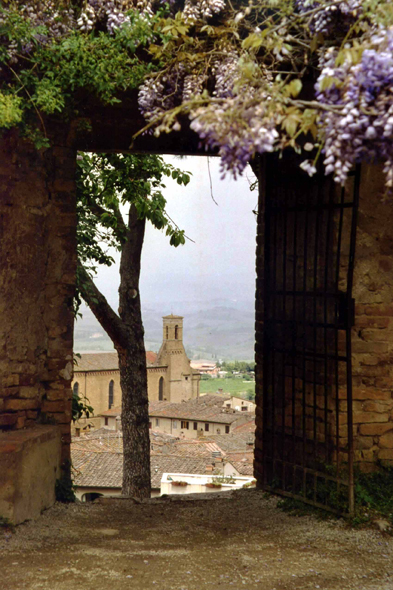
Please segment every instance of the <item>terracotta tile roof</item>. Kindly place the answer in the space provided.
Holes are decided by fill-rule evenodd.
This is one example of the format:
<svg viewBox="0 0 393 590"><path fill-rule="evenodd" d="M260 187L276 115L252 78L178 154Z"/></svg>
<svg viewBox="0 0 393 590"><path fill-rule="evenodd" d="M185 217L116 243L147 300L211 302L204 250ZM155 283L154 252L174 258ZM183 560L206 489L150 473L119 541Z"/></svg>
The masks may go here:
<svg viewBox="0 0 393 590"><path fill-rule="evenodd" d="M251 415L249 413L223 408L223 402L231 397L209 395L205 395L195 399L186 401L179 403L175 403L160 401L150 402L149 407L149 416L156 417L165 417L179 419L230 424L238 420L240 416Z"/></svg>
<svg viewBox="0 0 393 590"><path fill-rule="evenodd" d="M74 368L74 373L83 372L106 371L118 370L118 356L116 352L102 352L98 353L84 353L75 359L77 363ZM157 354L152 351L146 351L146 361L148 366L156 363L157 359Z"/></svg>
<svg viewBox="0 0 393 590"><path fill-rule="evenodd" d="M123 436L121 431L116 431L105 428L100 428L82 437L73 437L72 442L72 449L83 451L108 452L123 452ZM149 432L150 436L151 450L153 452L165 445L172 445L172 443L179 440L178 438L172 435L164 433L160 431L150 430Z"/></svg>
<svg viewBox="0 0 393 590"><path fill-rule="evenodd" d="M123 453L106 452L84 451L76 449L72 449L72 460L75 470L74 482L77 487L91 487L114 488L122 489ZM207 465L212 465L212 458L206 458L180 457L169 455L151 455L151 484L153 489L159 489L162 476L164 472L177 473L205 474Z"/></svg>
<svg viewBox="0 0 393 590"><path fill-rule="evenodd" d="M225 434L220 434L212 435L205 438L208 440L216 443L225 453L238 452L250 451L254 448L255 440L255 436L253 433L243 432L236 432L236 428L232 433Z"/></svg>
<svg viewBox="0 0 393 590"><path fill-rule="evenodd" d="M253 476L254 473L253 464L248 462L238 461L230 461L231 465L237 470L240 475L245 476Z"/></svg>
<svg viewBox="0 0 393 590"><path fill-rule="evenodd" d="M166 453L174 456L178 456L200 458L208 457L212 458L212 453L220 453L223 458L225 454L219 446L215 442L209 441L201 441L197 439L191 440L183 440L175 439L170 445L166 444L161 447L157 446L155 450L156 454L162 453Z"/></svg>
<svg viewBox="0 0 393 590"><path fill-rule="evenodd" d="M241 462L251 464L253 464L254 457L254 453L253 449L245 451L228 452L226 455L227 459L231 462Z"/></svg>
<svg viewBox="0 0 393 590"><path fill-rule="evenodd" d="M255 414L252 419L250 421L240 425L233 428L233 432L236 433L248 433L252 434L255 433L256 426L255 421Z"/></svg>

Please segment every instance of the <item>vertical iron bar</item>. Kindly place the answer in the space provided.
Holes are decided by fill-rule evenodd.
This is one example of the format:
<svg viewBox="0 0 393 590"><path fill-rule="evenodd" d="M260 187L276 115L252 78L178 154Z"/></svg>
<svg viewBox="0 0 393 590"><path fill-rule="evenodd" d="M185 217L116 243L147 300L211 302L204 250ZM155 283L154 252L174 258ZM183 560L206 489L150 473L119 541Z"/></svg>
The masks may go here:
<svg viewBox="0 0 393 590"><path fill-rule="evenodd" d="M296 352L297 326L296 320L297 316L297 308L296 287L297 283L296 279L297 273L297 212L296 208L297 202L297 191L295 191L295 204L293 230L294 234L293 243L293 275L292 279L293 297L292 320L293 320L292 337L292 425L293 453L293 482L296 483L296 451L297 447L296 440L296 372L297 356Z"/></svg>
<svg viewBox="0 0 393 590"><path fill-rule="evenodd" d="M334 211L333 207L329 207L328 212L328 217L326 231L325 271L324 280L324 357L325 355L324 364L324 432L325 454L325 463L328 463L328 391L328 381L329 377L328 372L328 330L327 326L328 322L328 302L327 295L329 288L329 272L331 257L330 258L331 248L331 238L332 216L334 216ZM335 187L332 181L329 190L329 205L333 205L334 201ZM337 358L334 362L338 363Z"/></svg>
<svg viewBox="0 0 393 590"><path fill-rule="evenodd" d="M306 381L307 377L306 372L306 314L307 307L306 304L307 282L308 250L307 246L308 244L308 211L307 206L309 203L309 195L306 193L306 201L304 229L303 276L303 291L302 295L303 299L303 376L302 407L302 427L303 431L302 454L303 478L303 493L306 498L306 450Z"/></svg>
<svg viewBox="0 0 393 590"><path fill-rule="evenodd" d="M337 296L335 310L335 350L335 354L337 359L339 353L338 348L339 308L338 310L339 302L339 283L340 275L341 253L342 232L343 228L344 208L343 206L345 198L345 188L342 187L340 195L340 213L338 229L337 242L336 270L335 283L335 291ZM340 463L339 458L339 427L340 429L339 418L339 361L336 359L335 367L335 382L336 394L335 398L336 422L336 452L337 478L339 478ZM339 483L337 490L338 492Z"/></svg>
<svg viewBox="0 0 393 590"><path fill-rule="evenodd" d="M286 396L286 347L287 349L286 338L287 328L288 324L286 316L286 268L287 246L287 220L288 194L286 189L284 199L284 215L283 248L282 282L282 313L284 336L281 348L283 350L282 355L282 406L281 410L282 414L281 418L282 424L282 486L284 491L286 487L285 482L285 463L286 465L285 456L285 447L286 433L285 418Z"/></svg>
<svg viewBox="0 0 393 590"><path fill-rule="evenodd" d="M314 356L313 369L314 373L313 384L313 459L314 469L316 468L317 460L317 358L316 353L318 352L317 337L317 297L318 283L317 279L318 275L318 256L319 234L319 225L320 211L317 206L315 213L315 229L314 252L314 266L313 289L313 324ZM314 502L316 502L316 481L314 476ZM320 193L319 186L318 184L317 201L320 199Z"/></svg>
<svg viewBox="0 0 393 590"><path fill-rule="evenodd" d="M352 351L351 340L352 318L352 298L353 278L357 225L361 171L360 164L356 165L355 174L352 222L351 226L350 247L348 270L347 291L347 303L346 338L347 372L347 410L348 432L348 447L349 491L349 513L354 514L354 480L353 465L354 461L353 452L353 426L352 403Z"/></svg>
<svg viewBox="0 0 393 590"><path fill-rule="evenodd" d="M271 314L273 331L271 335L272 343L272 352L271 367L272 377L271 381L272 391L272 426L273 434L272 443L273 469L274 479L276 476L276 407L275 403L276 389L275 385L276 383L276 341L277 337L276 324L277 283L276 285L277 273L277 202L276 202L272 212L274 219L273 257L272 272L272 286L273 300L271 304Z"/></svg>
<svg viewBox="0 0 393 590"><path fill-rule="evenodd" d="M268 183L269 175L265 181L266 193L265 203L264 244L264 262L263 285L263 295L264 299L263 312L263 369L263 471L263 481L264 485L268 485L268 460L271 455L271 437L269 425L269 416L271 389L270 378L271 341L270 336L271 331L270 312L271 295L270 290L271 252L271 194L270 187ZM260 180L262 184L262 177Z"/></svg>
<svg viewBox="0 0 393 590"><path fill-rule="evenodd" d="M319 230L320 216L321 214L323 219L323 209L319 209L318 206L321 195L320 194L319 186L318 184L317 199L317 205L315 213L316 218L315 223L314 259L313 278L313 348L314 352L313 369L313 451L313 468L316 469L317 461L317 355L318 350L317 341L317 301L318 279L318 262ZM316 501L316 490L317 492L316 477L314 473L314 501Z"/></svg>

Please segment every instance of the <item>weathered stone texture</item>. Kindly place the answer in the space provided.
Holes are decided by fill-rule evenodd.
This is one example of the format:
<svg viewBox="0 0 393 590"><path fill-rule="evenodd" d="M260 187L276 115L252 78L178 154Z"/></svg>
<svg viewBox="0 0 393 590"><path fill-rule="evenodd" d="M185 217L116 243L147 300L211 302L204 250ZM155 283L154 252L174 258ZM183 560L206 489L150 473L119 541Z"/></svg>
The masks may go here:
<svg viewBox="0 0 393 590"><path fill-rule="evenodd" d="M363 165L362 171L353 296L355 300L355 325L352 332L353 362L353 372L357 385L354 389L354 400L362 400L362 409L354 411L354 423L356 427L355 444L357 451L356 459L364 470L370 470L371 464L380 461L393 465L393 365L393 249L392 226L393 208L390 200L386 200L383 174L381 168Z"/></svg>
<svg viewBox="0 0 393 590"><path fill-rule="evenodd" d="M76 263L75 240L76 217L75 212L75 151L58 145L53 137L54 148L39 152L31 145L20 140L15 132L3 136L0 142L0 308L2 319L2 329L0 335L0 398L2 402L0 421L0 429L20 429L40 421L66 423L70 421L71 404L72 350L73 327L72 304ZM60 383L61 393L54 402L50 394ZM68 445L64 446L63 459L68 459Z"/></svg>
<svg viewBox="0 0 393 590"><path fill-rule="evenodd" d="M55 502L55 482L60 476L61 437L58 426L37 425L27 430L0 432L0 516L9 519L12 523L17 524L29 519L38 517L44 509L50 507Z"/></svg>

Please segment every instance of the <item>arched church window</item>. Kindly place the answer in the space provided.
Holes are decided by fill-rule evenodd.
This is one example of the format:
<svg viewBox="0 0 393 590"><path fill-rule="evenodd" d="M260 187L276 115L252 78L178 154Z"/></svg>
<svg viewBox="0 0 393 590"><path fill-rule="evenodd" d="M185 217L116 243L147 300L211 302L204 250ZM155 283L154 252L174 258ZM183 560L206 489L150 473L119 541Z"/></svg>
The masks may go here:
<svg viewBox="0 0 393 590"><path fill-rule="evenodd" d="M169 329L167 325L166 330L166 339L170 338L169 337Z"/></svg>
<svg viewBox="0 0 393 590"><path fill-rule="evenodd" d="M159 392L158 397L159 401L163 401L164 397L164 378L162 377L160 377L159 382Z"/></svg>
<svg viewBox="0 0 393 590"><path fill-rule="evenodd" d="M176 325L175 328L175 339L178 339L178 325Z"/></svg>
<svg viewBox="0 0 393 590"><path fill-rule="evenodd" d="M111 409L114 403L114 382L112 379L109 384L108 401L108 405L109 409Z"/></svg>
<svg viewBox="0 0 393 590"><path fill-rule="evenodd" d="M75 382L73 386L73 392L74 396L78 396L79 394L79 383L77 382Z"/></svg>

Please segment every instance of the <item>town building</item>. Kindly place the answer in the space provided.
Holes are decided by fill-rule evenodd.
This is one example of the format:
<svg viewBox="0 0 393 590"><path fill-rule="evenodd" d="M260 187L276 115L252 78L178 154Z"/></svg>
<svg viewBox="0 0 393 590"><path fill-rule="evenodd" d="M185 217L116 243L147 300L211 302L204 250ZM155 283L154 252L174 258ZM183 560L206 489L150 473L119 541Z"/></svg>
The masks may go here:
<svg viewBox="0 0 393 590"><path fill-rule="evenodd" d="M186 354L183 343L183 317L174 315L163 316L163 341L158 354L147 350L146 355L148 386L148 396L150 401L180 402L198 398L200 375L198 371L192 368ZM98 416L108 410L121 407L121 398L120 375L118 363L118 356L116 352L104 352L100 353L83 353L77 357L74 370L73 391L78 393L94 409L94 416L79 421L76 425L76 429L96 428L100 427L100 420Z"/></svg>
<svg viewBox="0 0 393 590"><path fill-rule="evenodd" d="M213 440L204 439L183 440L159 431L150 430L151 476L152 497L165 493L181 493L223 491L250 484L253 476L252 463L247 459L253 447L244 448L243 437L241 436L237 445L234 441L237 435L231 435L232 443L231 448L235 447L239 450L233 459ZM74 470L74 482L77 498L82 501L91 501L101 496L121 496L123 465L123 440L121 431L114 431L107 428L102 428L81 437L72 437L71 453ZM211 484L218 479L224 484L219 488L205 484ZM186 481L187 486L176 486L177 481Z"/></svg>
<svg viewBox="0 0 393 590"><path fill-rule="evenodd" d="M182 438L190 439L217 434L228 434L237 427L251 421L254 425L255 412L251 406L251 411L240 411L232 408L231 397L211 394L207 394L194 399L177 403L153 401L149 403L149 427L153 429ZM121 430L120 421L121 409L117 407L106 411L101 414L101 426L114 430Z"/></svg>

